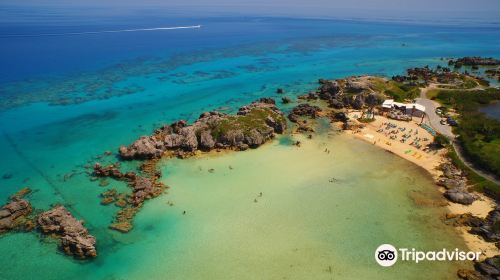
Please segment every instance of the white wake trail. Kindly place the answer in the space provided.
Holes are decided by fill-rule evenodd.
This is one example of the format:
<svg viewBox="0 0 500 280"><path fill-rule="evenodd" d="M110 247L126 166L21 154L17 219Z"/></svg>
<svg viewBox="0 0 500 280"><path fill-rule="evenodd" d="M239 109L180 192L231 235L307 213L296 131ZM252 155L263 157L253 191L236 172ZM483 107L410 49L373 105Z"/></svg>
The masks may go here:
<svg viewBox="0 0 500 280"><path fill-rule="evenodd" d="M167 27L145 28L134 29L112 30L91 31L79 32L53 33L29 34L16 34L0 36L1 37L31 37L54 36L58 36L81 35L95 34L114 33L132 32L151 31L171 30L184 29L198 29L202 27L201 25L195 25L191 26L183 26Z"/></svg>

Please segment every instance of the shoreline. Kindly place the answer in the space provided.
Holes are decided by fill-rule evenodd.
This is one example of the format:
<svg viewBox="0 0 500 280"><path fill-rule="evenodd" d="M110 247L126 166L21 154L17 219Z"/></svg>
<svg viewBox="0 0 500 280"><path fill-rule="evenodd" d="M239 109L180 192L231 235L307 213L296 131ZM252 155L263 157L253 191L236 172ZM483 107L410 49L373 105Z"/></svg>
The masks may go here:
<svg viewBox="0 0 500 280"><path fill-rule="evenodd" d="M442 150L435 154L422 156L419 160L412 153L404 153L413 146L393 140L378 132L377 129L381 123L388 122L402 124L406 127L413 127L418 126L413 119L409 123L389 119L383 116L377 116L375 121L370 123L366 123L364 128L360 128L357 132L352 132L352 137L364 141L387 151L417 165L425 170L432 177L435 183L442 172L436 168L445 161L445 154ZM479 199L475 201L470 205L463 205L446 200L446 211L452 215L459 215L468 213L481 218L485 218L495 207L495 202L491 199L482 194L475 192ZM500 250L496 247L494 243L488 242L477 235L469 233L470 228L465 226L455 227L467 246L471 251L481 251L481 259L492 257L499 254ZM436 185L441 193L444 193L444 188ZM421 133L430 135L426 130L420 129ZM359 112L354 111L349 114L354 114Z"/></svg>

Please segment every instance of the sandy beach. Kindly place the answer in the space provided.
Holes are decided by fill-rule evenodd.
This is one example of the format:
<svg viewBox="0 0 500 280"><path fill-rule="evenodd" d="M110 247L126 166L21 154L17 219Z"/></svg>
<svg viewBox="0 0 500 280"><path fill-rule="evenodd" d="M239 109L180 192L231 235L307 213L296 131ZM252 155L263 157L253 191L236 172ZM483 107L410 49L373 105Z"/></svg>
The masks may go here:
<svg viewBox="0 0 500 280"><path fill-rule="evenodd" d="M435 153L434 151L427 153L411 145L411 140L404 143L400 141L404 132L412 131L414 133L418 131L418 137L422 139L430 139L428 140L419 140L423 147L429 143L433 137L429 132L419 126L420 118L413 118L411 122L400 121L389 119L383 116L377 116L373 122L366 123L364 127L352 133L354 137L361 139L397 155L423 168L431 174L436 179L441 175L441 171L436 168L445 161L445 150L443 149ZM480 198L470 205L463 205L447 201L446 209L452 214L459 214L470 213L475 216L483 218L496 206L493 200L479 193L476 193ZM492 243L487 242L478 236L468 233L469 228L465 227L459 227L458 229L466 244L471 251L481 251L483 257L491 257L500 253L499 249ZM361 111L353 111L349 113L349 118L355 118L361 115ZM388 123L395 125L396 127L386 130L385 128ZM397 135L395 140L389 137L393 135ZM390 131L398 131L397 134L390 133ZM444 192L444 188L439 187L440 191ZM411 138L414 139L417 135L413 134Z"/></svg>

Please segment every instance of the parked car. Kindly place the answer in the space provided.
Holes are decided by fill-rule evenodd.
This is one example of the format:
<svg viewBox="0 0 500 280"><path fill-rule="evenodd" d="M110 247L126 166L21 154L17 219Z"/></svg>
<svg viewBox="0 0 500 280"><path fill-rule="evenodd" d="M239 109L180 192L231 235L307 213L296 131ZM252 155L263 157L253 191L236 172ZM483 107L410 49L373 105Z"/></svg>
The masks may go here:
<svg viewBox="0 0 500 280"><path fill-rule="evenodd" d="M447 117L447 123L451 126L457 126L458 124L453 118L449 117Z"/></svg>

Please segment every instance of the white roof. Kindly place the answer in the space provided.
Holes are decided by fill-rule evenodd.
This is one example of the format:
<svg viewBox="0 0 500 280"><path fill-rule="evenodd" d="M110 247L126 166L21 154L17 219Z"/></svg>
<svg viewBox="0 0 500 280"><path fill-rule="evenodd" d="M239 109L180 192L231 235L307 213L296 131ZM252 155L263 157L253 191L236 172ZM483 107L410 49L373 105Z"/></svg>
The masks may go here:
<svg viewBox="0 0 500 280"><path fill-rule="evenodd" d="M392 108L392 106L394 102L394 100L392 99L387 99L389 100L385 100L382 105L382 107L387 108Z"/></svg>
<svg viewBox="0 0 500 280"><path fill-rule="evenodd" d="M393 99L388 99L383 102L382 107L387 108L392 108L393 106L409 108L415 108L415 109L420 111L425 112L425 106L415 103L408 103L408 104L396 102L395 103Z"/></svg>

